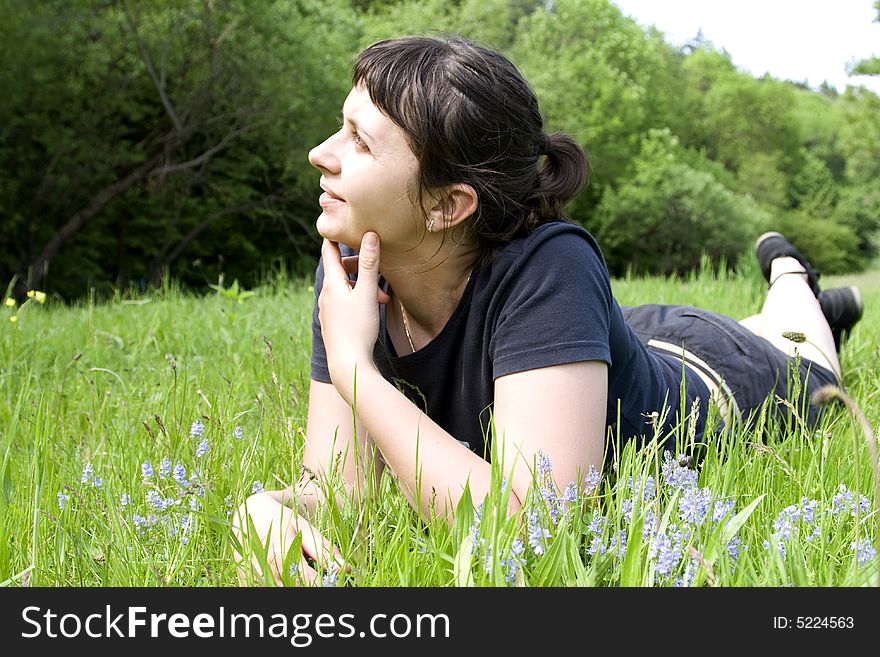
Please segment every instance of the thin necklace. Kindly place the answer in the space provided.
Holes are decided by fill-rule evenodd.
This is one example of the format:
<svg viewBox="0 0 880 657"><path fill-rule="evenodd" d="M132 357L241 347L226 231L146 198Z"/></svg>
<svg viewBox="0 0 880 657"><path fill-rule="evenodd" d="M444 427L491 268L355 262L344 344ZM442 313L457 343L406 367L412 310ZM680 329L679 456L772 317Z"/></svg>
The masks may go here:
<svg viewBox="0 0 880 657"><path fill-rule="evenodd" d="M408 324L407 314L401 299L398 298L399 305L401 312L405 334L409 344L411 348L411 353L415 353L416 350L411 335ZM466 288L471 276L470 272L466 281L465 286Z"/></svg>
<svg viewBox="0 0 880 657"><path fill-rule="evenodd" d="M398 299L401 312L402 316L403 324L406 336L408 341L411 348L411 352L414 353L415 349L408 325L407 316L405 309L401 300Z"/></svg>

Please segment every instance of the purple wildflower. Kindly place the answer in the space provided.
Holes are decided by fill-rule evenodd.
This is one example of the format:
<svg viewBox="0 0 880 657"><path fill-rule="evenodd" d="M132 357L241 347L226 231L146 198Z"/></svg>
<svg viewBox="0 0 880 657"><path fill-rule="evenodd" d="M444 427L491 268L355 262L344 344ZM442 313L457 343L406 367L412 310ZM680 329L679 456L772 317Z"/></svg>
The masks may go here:
<svg viewBox="0 0 880 657"><path fill-rule="evenodd" d="M167 477L171 476L171 461L169 457L164 457L160 464L160 476Z"/></svg>
<svg viewBox="0 0 880 657"><path fill-rule="evenodd" d="M85 484L89 482L93 476L93 467L91 462L87 462L82 471L81 483Z"/></svg>
<svg viewBox="0 0 880 657"><path fill-rule="evenodd" d="M209 444L207 438L206 440L201 441L198 446L195 455L197 458L201 458L209 449Z"/></svg>
<svg viewBox="0 0 880 657"><path fill-rule="evenodd" d="M254 481L252 485L252 493L260 493L264 492L264 490L262 482L258 481Z"/></svg>
<svg viewBox="0 0 880 657"><path fill-rule="evenodd" d="M201 502L198 497L191 497L189 503L189 507L191 511L199 511L203 508Z"/></svg>
<svg viewBox="0 0 880 657"><path fill-rule="evenodd" d="M243 430L241 426L236 426L233 431L233 435L237 440L241 440L243 436Z"/></svg>
<svg viewBox="0 0 880 657"><path fill-rule="evenodd" d="M338 571L332 571L324 575L322 579L322 587L336 587L338 580Z"/></svg>
<svg viewBox="0 0 880 657"><path fill-rule="evenodd" d="M863 567L877 555L876 550L867 539L859 539L851 544L852 549L856 552L859 566Z"/></svg>
<svg viewBox="0 0 880 657"><path fill-rule="evenodd" d="M543 555L545 551L544 544L545 540L551 538L551 534L549 530L541 526L537 511L533 510L529 513L528 520L528 537L529 543L532 548L535 555L539 556Z"/></svg>
<svg viewBox="0 0 880 657"><path fill-rule="evenodd" d="M294 577L298 574L300 569L300 565L297 563L291 563L288 570L288 574L290 577Z"/></svg>
<svg viewBox="0 0 880 657"><path fill-rule="evenodd" d="M684 466L680 466L678 462L672 458L671 454L667 452L667 455L661 469L666 485L675 490L683 490L688 488L692 488L697 486L698 477L697 472Z"/></svg>
<svg viewBox="0 0 880 657"><path fill-rule="evenodd" d="M588 526L588 529L592 534L597 535L602 534L605 525L607 521L605 517L601 515L594 515L591 521Z"/></svg>
<svg viewBox="0 0 880 657"><path fill-rule="evenodd" d="M521 540L518 538L514 538L511 547L511 552L514 556L519 557L524 553L525 547Z"/></svg>
<svg viewBox="0 0 880 657"><path fill-rule="evenodd" d="M186 469L182 464L178 462L174 467L173 472L174 480L180 485L184 487L188 487L189 483L186 478Z"/></svg>
<svg viewBox="0 0 880 657"><path fill-rule="evenodd" d="M717 523L721 522L728 514L733 515L735 514L735 502L732 500L722 501L724 500L715 500L713 507L712 522Z"/></svg>
<svg viewBox="0 0 880 657"><path fill-rule="evenodd" d="M627 534L625 530L622 530L618 536L612 536L608 550L612 552L622 561L625 557L627 546Z"/></svg>
<svg viewBox="0 0 880 657"><path fill-rule="evenodd" d="M201 419L196 419L192 424L190 430L190 438L193 439L201 438L205 430L204 424L202 423Z"/></svg>
<svg viewBox="0 0 880 657"><path fill-rule="evenodd" d="M124 507L128 506L131 502L131 498L129 494L127 493L123 493L120 498L120 504L123 508Z"/></svg>
<svg viewBox="0 0 880 657"><path fill-rule="evenodd" d="M781 511L773 523L773 527L774 535L785 541L791 540L793 534L797 534L798 530L796 523L799 521L801 512L798 506L794 505L790 505Z"/></svg>
<svg viewBox="0 0 880 657"><path fill-rule="evenodd" d="M70 496L61 492L58 492L57 497L57 503L60 510L64 510L68 502L69 502Z"/></svg>
<svg viewBox="0 0 880 657"><path fill-rule="evenodd" d="M588 555L593 555L597 554L601 555L604 554L607 550L602 539L600 535L596 534L598 535L594 535L589 546L586 551Z"/></svg>
<svg viewBox="0 0 880 657"><path fill-rule="evenodd" d="M154 476L154 470L152 465L149 460L145 460L141 465L142 478L146 480Z"/></svg>
<svg viewBox="0 0 880 657"><path fill-rule="evenodd" d="M803 522L812 524L815 520L815 511L818 506L818 502L815 500L811 500L804 496L801 500L800 505L801 515Z"/></svg>
<svg viewBox="0 0 880 657"><path fill-rule="evenodd" d="M700 526L707 515L712 501L712 494L710 489L706 488L699 489L695 486L684 489L683 493L679 500L678 505L680 516L682 520L696 526Z"/></svg>
<svg viewBox="0 0 880 657"><path fill-rule="evenodd" d="M91 483L93 487L98 488L102 488L103 484L103 482L102 478L98 476L94 476Z"/></svg>
<svg viewBox="0 0 880 657"><path fill-rule="evenodd" d="M839 491L832 499L832 506L828 511L833 515L850 510L853 506L853 496L852 492L848 490L845 484L840 484Z"/></svg>
<svg viewBox="0 0 880 657"><path fill-rule="evenodd" d="M681 547L671 538L664 534L659 534L651 545L648 554L649 558L655 561L655 568L656 572L665 577L669 577L678 565L681 559Z"/></svg>
<svg viewBox="0 0 880 657"><path fill-rule="evenodd" d="M600 481L600 473L595 469L593 465L590 465L589 470L584 480L585 487L584 488L584 495L592 495L598 488Z"/></svg>

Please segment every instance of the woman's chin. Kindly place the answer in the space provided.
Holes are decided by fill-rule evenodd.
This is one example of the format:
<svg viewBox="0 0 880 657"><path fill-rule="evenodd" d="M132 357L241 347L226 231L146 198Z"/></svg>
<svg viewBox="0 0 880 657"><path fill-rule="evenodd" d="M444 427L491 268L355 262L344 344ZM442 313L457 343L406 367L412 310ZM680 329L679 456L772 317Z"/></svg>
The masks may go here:
<svg viewBox="0 0 880 657"><path fill-rule="evenodd" d="M316 223L316 227L319 234L324 238L334 242L348 246L356 250L360 248L360 238L353 234L351 230L347 230L336 222L331 221L324 213L318 219Z"/></svg>

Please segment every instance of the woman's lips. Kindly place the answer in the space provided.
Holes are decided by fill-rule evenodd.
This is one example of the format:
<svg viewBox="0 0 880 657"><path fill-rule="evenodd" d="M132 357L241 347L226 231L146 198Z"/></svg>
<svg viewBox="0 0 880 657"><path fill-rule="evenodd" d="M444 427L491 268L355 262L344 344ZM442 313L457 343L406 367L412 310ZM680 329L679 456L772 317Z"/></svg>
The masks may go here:
<svg viewBox="0 0 880 657"><path fill-rule="evenodd" d="M318 200L319 204L322 208L328 208L340 204L344 203L344 201L338 197L335 196L330 193L325 191L325 192L321 194Z"/></svg>

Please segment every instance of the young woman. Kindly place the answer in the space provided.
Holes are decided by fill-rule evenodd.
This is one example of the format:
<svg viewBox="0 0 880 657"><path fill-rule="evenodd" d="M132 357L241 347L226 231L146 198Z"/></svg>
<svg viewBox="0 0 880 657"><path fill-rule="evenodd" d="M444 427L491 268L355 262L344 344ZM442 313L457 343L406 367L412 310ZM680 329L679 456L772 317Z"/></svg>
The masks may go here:
<svg viewBox="0 0 880 657"><path fill-rule="evenodd" d="M756 251L770 285L762 313L741 323L697 308L655 305L621 309L615 301L599 246L586 231L562 219L562 207L577 194L587 176L587 160L578 144L565 134L545 134L535 95L516 68L501 55L459 38L409 37L376 43L358 56L339 131L311 151L309 161L321 173L318 230L324 239L317 275L310 394L302 480L288 489L252 495L236 516L235 532L244 540L252 529L269 548L269 565L278 580L283 556L299 531L302 535L301 571L309 580L317 576L306 556L323 565L339 556L309 520L323 496L313 478L339 466L348 494L357 498L388 468L415 509L450 519L466 486L475 502L482 500L490 486L489 439L511 485L510 512L515 512L526 498L536 461L548 456L559 491L601 465L614 441L651 439L657 433L671 448L684 425L701 441L712 398L725 423L747 422L770 394L786 397L789 368L800 368L804 398L820 386L841 379L833 332L849 330L861 313L861 302L854 288L819 293L815 272L795 248L778 233L765 234ZM800 344L782 337L788 331L806 335Z"/></svg>

